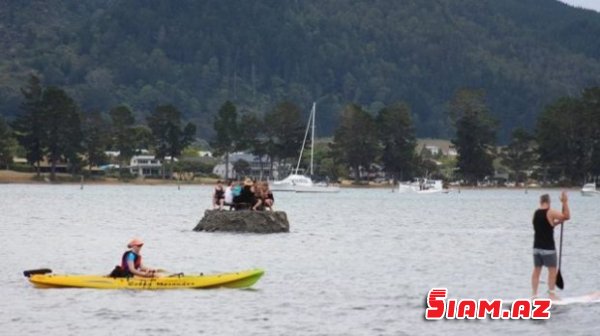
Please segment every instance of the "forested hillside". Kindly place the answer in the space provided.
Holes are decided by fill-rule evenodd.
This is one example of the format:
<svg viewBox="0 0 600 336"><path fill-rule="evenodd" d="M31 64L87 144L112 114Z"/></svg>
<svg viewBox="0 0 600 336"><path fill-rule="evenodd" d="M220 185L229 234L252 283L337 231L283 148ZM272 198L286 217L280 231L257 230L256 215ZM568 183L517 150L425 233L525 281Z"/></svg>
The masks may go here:
<svg viewBox="0 0 600 336"><path fill-rule="evenodd" d="M44 84L62 86L77 101L83 110L107 112L109 108L121 103L130 105L140 119L159 104L173 104L198 126L198 137L212 137L212 118L227 98L243 109L264 113L282 100L289 99L308 110L313 99L317 102L319 135L331 134L344 105L354 101L373 113L398 100L410 104L419 136L450 136L447 102L457 90L464 87L485 89L491 112L501 121L500 137L505 140L515 126L533 127L537 116L545 105L564 95L578 95L583 88L600 84L600 14L570 7L554 0L330 0L279 1L275 0L178 0L82 0L71 2L52 0L0 0L0 115L13 117L22 99L19 88L26 84L27 75L33 71L42 77Z"/></svg>

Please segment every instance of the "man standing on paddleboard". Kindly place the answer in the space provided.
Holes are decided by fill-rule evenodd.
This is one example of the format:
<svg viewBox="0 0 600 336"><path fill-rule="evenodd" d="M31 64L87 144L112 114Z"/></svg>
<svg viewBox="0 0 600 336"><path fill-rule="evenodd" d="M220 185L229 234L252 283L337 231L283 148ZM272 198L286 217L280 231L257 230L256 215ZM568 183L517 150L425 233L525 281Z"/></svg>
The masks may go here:
<svg viewBox="0 0 600 336"><path fill-rule="evenodd" d="M550 197L547 193L540 197L540 206L535 212L533 217L534 237L533 255L534 267L531 280L533 297L536 297L538 293L539 279L543 265L548 268L548 291L550 299L556 300L555 287L557 272L557 256L554 238L554 227L570 219L570 213L567 195L563 190L559 199L562 204L562 211L551 209L550 204Z"/></svg>

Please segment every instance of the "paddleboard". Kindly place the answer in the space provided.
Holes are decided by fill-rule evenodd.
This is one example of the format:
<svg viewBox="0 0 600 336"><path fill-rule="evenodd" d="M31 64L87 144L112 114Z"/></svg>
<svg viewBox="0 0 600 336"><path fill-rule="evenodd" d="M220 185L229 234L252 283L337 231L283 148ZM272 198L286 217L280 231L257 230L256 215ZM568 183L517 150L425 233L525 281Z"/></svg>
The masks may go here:
<svg viewBox="0 0 600 336"><path fill-rule="evenodd" d="M562 306L574 304L600 303L600 292L596 292L590 294L576 297L566 298L562 298L559 300L553 300L552 305L555 306Z"/></svg>

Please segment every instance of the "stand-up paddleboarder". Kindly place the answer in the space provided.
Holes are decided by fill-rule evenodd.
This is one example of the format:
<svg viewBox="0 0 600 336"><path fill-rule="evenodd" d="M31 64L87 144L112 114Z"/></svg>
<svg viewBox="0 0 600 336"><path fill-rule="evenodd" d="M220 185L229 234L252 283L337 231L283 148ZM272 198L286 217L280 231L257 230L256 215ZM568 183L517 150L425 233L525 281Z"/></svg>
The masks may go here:
<svg viewBox="0 0 600 336"><path fill-rule="evenodd" d="M550 197L547 193L540 197L540 206L535 212L533 218L534 236L533 255L534 267L531 279L533 296L536 297L538 293L539 279L543 265L548 268L548 292L550 299L554 300L558 299L555 292L555 287L557 272L557 256L554 239L554 227L570 219L570 213L567 194L563 191L559 199L562 204L562 211L551 209L550 204Z"/></svg>

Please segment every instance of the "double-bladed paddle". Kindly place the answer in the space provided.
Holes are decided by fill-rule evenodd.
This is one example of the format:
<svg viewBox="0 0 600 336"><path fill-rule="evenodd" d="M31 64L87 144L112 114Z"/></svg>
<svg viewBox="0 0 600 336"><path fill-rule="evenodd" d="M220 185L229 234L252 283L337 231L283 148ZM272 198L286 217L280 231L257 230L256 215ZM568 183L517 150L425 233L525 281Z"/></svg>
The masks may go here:
<svg viewBox="0 0 600 336"><path fill-rule="evenodd" d="M23 272L23 273L25 277L29 277L33 275L40 274L44 274L51 273L52 271L51 269L45 268L41 268L43 269L39 269L27 270Z"/></svg>

